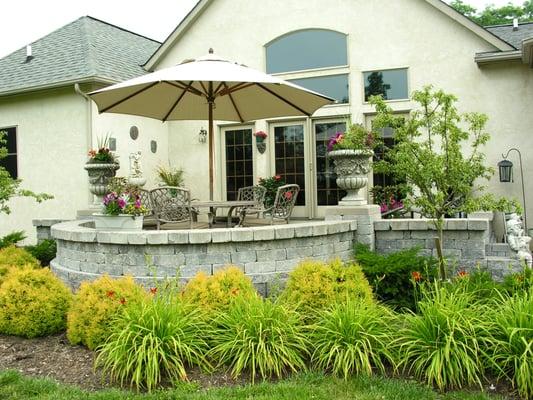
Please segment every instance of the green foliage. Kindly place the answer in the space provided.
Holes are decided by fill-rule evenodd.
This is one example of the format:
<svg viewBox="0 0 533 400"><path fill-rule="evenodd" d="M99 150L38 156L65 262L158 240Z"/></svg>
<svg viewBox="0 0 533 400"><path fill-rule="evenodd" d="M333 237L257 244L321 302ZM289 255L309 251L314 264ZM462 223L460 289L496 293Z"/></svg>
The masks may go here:
<svg viewBox="0 0 533 400"><path fill-rule="evenodd" d="M19 248L12 245L0 250L0 286L1 286L5 276L13 270L22 268L26 267L28 268L35 269L40 267L39 261L23 248Z"/></svg>
<svg viewBox="0 0 533 400"><path fill-rule="evenodd" d="M525 267L523 271L518 273L509 274L504 278L503 287L506 292L512 295L516 293L519 293L533 289L533 269Z"/></svg>
<svg viewBox="0 0 533 400"><path fill-rule="evenodd" d="M51 239L45 239L36 245L26 246L25 249L34 257L40 262L41 266L49 266L51 261L56 257L57 248L55 240Z"/></svg>
<svg viewBox="0 0 533 400"><path fill-rule="evenodd" d="M263 379L272 376L281 377L282 373L286 371L296 372L306 369L305 359L308 354L309 343L301 324L300 316L293 310L280 302L275 302L268 299L263 300L260 296L255 296L249 299L239 298L230 305L228 309L215 319L210 356L221 364L229 364L233 376L236 377L248 369L253 382L258 373Z"/></svg>
<svg viewBox="0 0 533 400"><path fill-rule="evenodd" d="M405 316L404 327L399 330L395 343L398 349L398 365L419 379L424 380L430 385L434 385L441 390L449 388L460 388L466 385L477 384L481 386L481 379L485 368L480 357L483 349L481 337L487 325L483 315L486 310L479 305L472 294L466 291L449 290L435 281L431 289L425 292L425 297L419 304L418 314L409 314Z"/></svg>
<svg viewBox="0 0 533 400"><path fill-rule="evenodd" d="M113 323L114 317L122 313L126 304L139 303L147 296L143 288L137 284L131 276L113 279L105 275L92 282L84 281L74 298L73 304L68 314L67 337L72 344L82 344L93 350L105 342L110 335L114 327Z"/></svg>
<svg viewBox="0 0 533 400"><path fill-rule="evenodd" d="M451 284L446 286L449 290L462 291L470 293L476 301L486 301L498 297L501 289L501 285L494 281L490 272L479 269L477 269L469 273L463 270L459 270L455 276L451 279Z"/></svg>
<svg viewBox="0 0 533 400"><path fill-rule="evenodd" d="M232 302L238 297L249 298L254 297L257 293L249 277L245 276L239 267L229 266L218 271L212 276L208 276L202 272L198 273L188 282L183 291L183 295L184 299L209 312L215 311L218 312L227 309Z"/></svg>
<svg viewBox="0 0 533 400"><path fill-rule="evenodd" d="M156 168L156 172L159 180L165 185L167 186L182 187L184 182L184 172L182 168L176 167L166 167L161 165Z"/></svg>
<svg viewBox="0 0 533 400"><path fill-rule="evenodd" d="M475 8L465 3L461 0L453 0L450 4L453 8L482 26L499 25L512 23L514 18L519 18L521 22L532 21L533 19L533 1L529 0L525 1L522 6L516 5L509 3L503 6L497 7L493 4L490 4L483 9L479 11Z"/></svg>
<svg viewBox="0 0 533 400"><path fill-rule="evenodd" d="M415 310L417 298L417 287L413 281L413 273L419 273L416 280L431 280L435 277L436 271L436 260L432 257L426 257L418 255L420 249L416 248L402 250L391 254L380 254L370 251L368 247L364 245L358 244L355 251L355 259L360 264L365 275L373 286L377 299L398 310L405 309Z"/></svg>
<svg viewBox="0 0 533 400"><path fill-rule="evenodd" d="M108 373L112 379L118 381L122 384L127 383L139 389L153 390L166 378L173 380L187 380L186 366L198 365L204 368L210 367L205 355L208 349L207 337L208 328L201 310L171 295L158 294L152 299L128 304L123 313L118 315L113 324L117 327L104 345L99 348L95 366L102 366L103 373Z"/></svg>
<svg viewBox="0 0 533 400"><path fill-rule="evenodd" d="M533 290L518 293L505 299L497 306L492 308L490 313L486 317L489 322L489 328L490 334L488 342L489 353L488 358L493 370L501 376L508 377L522 398L533 398Z"/></svg>
<svg viewBox="0 0 533 400"><path fill-rule="evenodd" d="M301 262L290 274L285 288L280 297L281 300L296 307L300 311L311 314L317 310L326 308L337 302L344 302L350 299L359 299L372 302L373 296L371 288L359 265L355 263L344 263L338 259L327 262L309 260Z"/></svg>
<svg viewBox="0 0 533 400"><path fill-rule="evenodd" d="M88 152L89 158L89 163L111 163L116 162L117 156L110 150L109 146L109 139L110 137L108 133L105 137L97 137L97 150L92 149Z"/></svg>
<svg viewBox="0 0 533 400"><path fill-rule="evenodd" d="M45 200L54 198L54 197L44 193L37 193L24 189L20 189L21 180L17 179L13 179L9 173L4 167L0 166L0 214L3 213L9 214L11 211L8 203L11 198L17 196L32 197L39 203ZM6 132L0 130L0 161L7 156L7 149L5 145L6 140L4 138Z"/></svg>
<svg viewBox="0 0 533 400"><path fill-rule="evenodd" d="M24 231L14 231L0 238L0 250L9 246L14 245L15 245L26 238Z"/></svg>
<svg viewBox="0 0 533 400"><path fill-rule="evenodd" d="M389 348L394 336L395 326L393 315L387 308L372 303L350 300L346 303L336 304L323 311L319 311L317 320L310 334L310 341L314 349L311 360L314 365L321 370L330 370L336 375L343 376L346 380L350 374L358 375L362 374L371 375L375 369L385 374L385 362L393 363L393 355Z"/></svg>
<svg viewBox="0 0 533 400"><path fill-rule="evenodd" d="M66 315L72 300L72 295L69 289L48 269L34 269L24 268L11 271L0 287L0 333L31 338L53 334L64 330L66 326Z"/></svg>
<svg viewBox="0 0 533 400"><path fill-rule="evenodd" d="M350 124L346 132L343 133L339 132L335 135L331 137L328 143L328 151L335 150L349 149L352 150L371 150L376 147L381 143L380 137L377 131L373 131L366 129L362 124Z"/></svg>
<svg viewBox="0 0 533 400"><path fill-rule="evenodd" d="M259 178L259 185L265 187L266 191L264 201L264 206L267 208L273 206L278 188L286 184L284 180L282 179L281 175L277 175L267 178Z"/></svg>

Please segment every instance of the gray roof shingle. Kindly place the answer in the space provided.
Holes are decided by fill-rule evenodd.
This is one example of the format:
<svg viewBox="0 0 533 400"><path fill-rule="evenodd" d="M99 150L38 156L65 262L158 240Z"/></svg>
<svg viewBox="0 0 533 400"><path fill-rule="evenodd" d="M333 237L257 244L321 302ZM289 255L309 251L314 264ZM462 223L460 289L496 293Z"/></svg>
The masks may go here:
<svg viewBox="0 0 533 400"><path fill-rule="evenodd" d="M22 48L0 59L0 93L14 93L40 87L89 78L98 78L114 81L123 81L146 73L142 66L158 47L160 43L91 17L84 16L64 26L31 44L33 57L30 61L26 63L26 49Z"/></svg>
<svg viewBox="0 0 533 400"><path fill-rule="evenodd" d="M488 26L484 27L490 32L499 37L503 40L510 44L517 49L521 49L523 40L528 38L533 37L533 23L520 23L516 31L513 30L513 24L506 25L502 25Z"/></svg>

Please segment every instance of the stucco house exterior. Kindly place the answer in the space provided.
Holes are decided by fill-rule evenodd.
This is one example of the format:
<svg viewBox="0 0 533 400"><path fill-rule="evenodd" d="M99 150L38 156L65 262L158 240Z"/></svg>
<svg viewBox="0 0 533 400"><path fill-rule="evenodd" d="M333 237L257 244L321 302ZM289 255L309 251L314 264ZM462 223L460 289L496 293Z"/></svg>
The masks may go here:
<svg viewBox="0 0 533 400"><path fill-rule="evenodd" d="M99 69L102 60L94 59L88 64L97 69L83 80L78 76L61 87L37 91L24 83L19 87L5 88L5 79L19 81L17 75L6 75L6 71L25 67L6 62L13 54L0 61L0 128L17 126L17 158L19 175L30 189L53 193L57 198L45 205L34 206L30 200L15 200L13 216L0 216L0 235L15 229L27 229L32 218L56 217L73 218L76 209L86 207L89 200L84 165L86 151L97 136L109 132L117 138L117 149L124 161L129 151L138 147L143 151L143 162L150 185L154 185L153 168L160 161L184 167L187 183L196 198L208 198L208 146L199 140L199 131L207 125L199 121L161 122L121 115L98 115L95 109L73 85L79 83L81 92L132 76L174 65L185 59L201 56L211 48L220 56L278 76L335 98L338 103L321 108L310 118L291 118L264 120L241 124L217 122L215 138L215 199L231 199L237 188L257 182L258 178L279 174L289 183L298 183L303 190L294 214L300 217L321 218L327 205L336 204L339 194L325 156L325 143L330 135L342 129L349 120L371 126L374 110L367 102L367 96L377 91L385 94L391 107L399 114L407 114L415 107L408 97L411 92L429 84L457 95L461 111L479 111L489 115L488 130L493 136L486 150L488 163L495 166L507 149L514 147L521 149L526 183L533 177L532 155L533 97L533 24L482 28L438 0L335 0L326 3L318 0L300 1L201 0L161 45L127 32L127 37L111 36L103 47L125 45L122 49L105 52L110 59L130 53L132 36L144 44L144 52L113 65L113 70L124 74L109 76ZM517 178L514 183L500 183L496 174L490 183L489 190L500 195L522 198L517 159L512 158ZM252 134L260 129L268 134L266 152L259 152ZM97 24L103 30L121 30L90 18L82 18L72 24ZM129 128L135 125L146 135L134 142L129 137ZM158 140L158 153L150 155L149 146L143 141ZM57 50L64 57L57 67L69 62L69 50ZM34 47L31 64L39 58L37 42ZM98 29L90 46L99 42L101 33ZM17 56L23 64L25 56L24 49ZM528 204L528 213L533 216L533 204ZM123 174L127 174L127 163L123 163Z"/></svg>

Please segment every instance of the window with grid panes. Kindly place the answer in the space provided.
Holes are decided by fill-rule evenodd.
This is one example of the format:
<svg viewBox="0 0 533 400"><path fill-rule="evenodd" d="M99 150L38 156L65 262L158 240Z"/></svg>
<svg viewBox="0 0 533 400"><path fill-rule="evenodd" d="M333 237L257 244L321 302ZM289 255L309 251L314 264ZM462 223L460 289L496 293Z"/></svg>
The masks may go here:
<svg viewBox="0 0 533 400"><path fill-rule="evenodd" d="M252 129L225 130L225 145L226 157L225 161L226 171L226 194L228 202L237 199L238 189L246 186L250 186L254 184L253 173L253 160L252 133Z"/></svg>
<svg viewBox="0 0 533 400"><path fill-rule="evenodd" d="M17 148L16 131L16 127L10 127L8 128L0 128L0 132L3 132L3 135L1 135L4 141L2 144L0 141L0 147L7 148L7 157L0 159L0 165L8 171L13 179L18 178L17 157Z"/></svg>
<svg viewBox="0 0 533 400"><path fill-rule="evenodd" d="M306 195L305 186L304 140L304 129L303 125L290 125L288 126L278 126L274 128L275 150L275 156L276 174L281 175L282 179L288 184L298 184L301 188L295 205L305 205L305 199Z"/></svg>

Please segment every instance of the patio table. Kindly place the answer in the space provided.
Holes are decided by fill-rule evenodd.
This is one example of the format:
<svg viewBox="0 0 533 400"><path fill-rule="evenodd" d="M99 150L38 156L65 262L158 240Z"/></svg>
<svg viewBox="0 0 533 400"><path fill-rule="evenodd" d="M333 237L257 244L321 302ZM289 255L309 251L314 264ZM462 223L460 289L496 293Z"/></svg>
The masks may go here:
<svg viewBox="0 0 533 400"><path fill-rule="evenodd" d="M231 216L235 208L240 208L239 220L236 226L240 226L242 223L246 214L246 207L252 207L257 206L257 201L246 201L242 200L230 201L191 201L191 206L197 208L209 208L208 219L209 229L217 222L215 220L217 208L228 208L227 221L227 227L231 227Z"/></svg>

